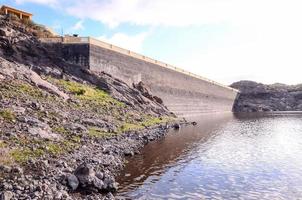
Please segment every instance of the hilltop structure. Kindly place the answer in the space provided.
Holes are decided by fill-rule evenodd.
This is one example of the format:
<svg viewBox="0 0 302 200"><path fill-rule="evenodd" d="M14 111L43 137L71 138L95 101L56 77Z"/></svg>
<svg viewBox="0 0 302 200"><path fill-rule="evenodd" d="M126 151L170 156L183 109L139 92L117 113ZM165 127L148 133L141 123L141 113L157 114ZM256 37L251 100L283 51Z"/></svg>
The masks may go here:
<svg viewBox="0 0 302 200"><path fill-rule="evenodd" d="M2 13L6 15L14 15L18 17L20 19L26 19L31 20L31 19L33 15L33 14L14 8L4 5L1 8L1 13Z"/></svg>

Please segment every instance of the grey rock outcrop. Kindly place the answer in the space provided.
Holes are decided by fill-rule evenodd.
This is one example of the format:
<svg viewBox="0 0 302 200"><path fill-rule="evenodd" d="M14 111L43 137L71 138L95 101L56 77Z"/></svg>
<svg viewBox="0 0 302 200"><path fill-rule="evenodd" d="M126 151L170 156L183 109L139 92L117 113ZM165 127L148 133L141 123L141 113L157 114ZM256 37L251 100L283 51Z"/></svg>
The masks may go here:
<svg viewBox="0 0 302 200"><path fill-rule="evenodd" d="M278 83L269 85L264 84L251 81L241 81L234 83L230 86L236 89L240 90L240 93L234 104L233 111L236 112L256 112L279 111L302 111L302 84L296 85L287 85Z"/></svg>

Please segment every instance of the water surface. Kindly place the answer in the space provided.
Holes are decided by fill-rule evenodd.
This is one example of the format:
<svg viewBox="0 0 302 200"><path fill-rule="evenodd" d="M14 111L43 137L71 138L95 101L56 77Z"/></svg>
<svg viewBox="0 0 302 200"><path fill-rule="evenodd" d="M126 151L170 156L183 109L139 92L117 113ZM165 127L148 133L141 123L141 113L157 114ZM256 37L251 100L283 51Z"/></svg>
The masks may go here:
<svg viewBox="0 0 302 200"><path fill-rule="evenodd" d="M228 115L202 116L199 120L198 126L191 126L183 128L179 131L173 131L165 138L159 142L151 143L142 150L142 154L131 158L118 179L120 190L116 197L127 197L131 199L270 199L302 199L302 114L296 113L276 113L275 114L234 116Z"/></svg>

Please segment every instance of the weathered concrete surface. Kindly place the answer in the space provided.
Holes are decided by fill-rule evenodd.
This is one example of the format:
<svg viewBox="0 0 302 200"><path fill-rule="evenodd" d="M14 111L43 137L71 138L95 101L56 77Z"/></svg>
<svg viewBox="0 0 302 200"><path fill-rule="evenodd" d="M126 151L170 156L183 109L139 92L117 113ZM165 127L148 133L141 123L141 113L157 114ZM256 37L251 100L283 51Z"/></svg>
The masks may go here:
<svg viewBox="0 0 302 200"><path fill-rule="evenodd" d="M89 68L94 71L103 71L112 75L124 81L130 85L142 81L151 91L155 95L163 99L165 105L179 117L193 117L204 113L221 112L231 112L234 101L237 95L237 91L197 78L188 75L183 73L135 58L110 50L94 45L85 46L82 44L64 44L65 52L68 52L66 59L73 63L82 65L81 60L86 60L88 54L89 56Z"/></svg>
<svg viewBox="0 0 302 200"><path fill-rule="evenodd" d="M66 60L71 62L72 63L80 65L84 67L89 68L89 44L79 44L75 45L63 45L61 51L62 49L63 56Z"/></svg>

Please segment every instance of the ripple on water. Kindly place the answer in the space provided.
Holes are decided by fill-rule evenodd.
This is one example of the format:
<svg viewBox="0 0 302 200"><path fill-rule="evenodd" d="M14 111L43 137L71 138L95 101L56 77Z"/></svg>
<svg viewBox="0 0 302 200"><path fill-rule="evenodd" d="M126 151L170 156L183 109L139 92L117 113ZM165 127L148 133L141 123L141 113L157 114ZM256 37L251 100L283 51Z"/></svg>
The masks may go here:
<svg viewBox="0 0 302 200"><path fill-rule="evenodd" d="M184 128L180 131L169 134L163 141L147 145L141 155L131 158L125 169L118 179L121 189L118 196L124 196L136 199L271 199L302 199L302 115L285 115L280 114L276 115L235 117L231 116L220 116L201 121L197 127L190 127Z"/></svg>

